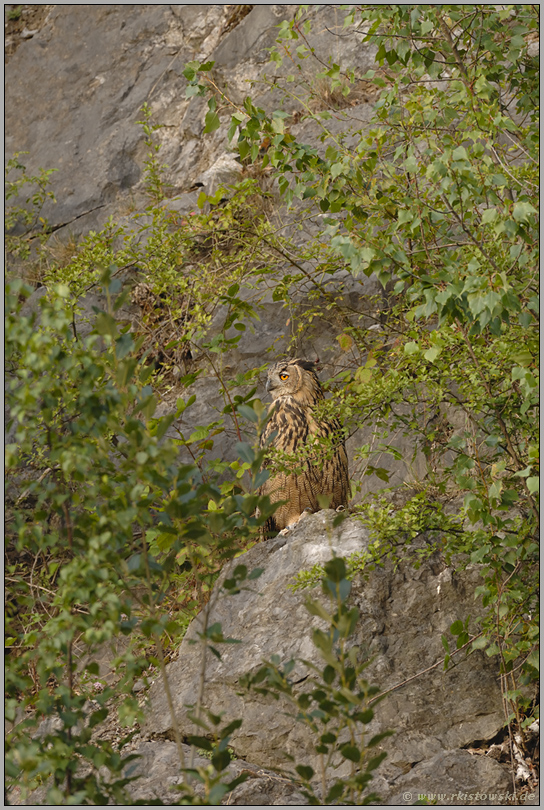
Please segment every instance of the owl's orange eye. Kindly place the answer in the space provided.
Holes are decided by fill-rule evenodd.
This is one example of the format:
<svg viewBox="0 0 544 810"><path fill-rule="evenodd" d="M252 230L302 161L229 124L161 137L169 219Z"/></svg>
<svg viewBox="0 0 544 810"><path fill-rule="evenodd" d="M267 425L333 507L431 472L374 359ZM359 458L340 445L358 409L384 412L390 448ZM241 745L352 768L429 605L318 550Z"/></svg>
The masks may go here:
<svg viewBox="0 0 544 810"><path fill-rule="evenodd" d="M279 376L282 381L284 381L288 379L289 378L289 374L284 372L279 375Z"/></svg>

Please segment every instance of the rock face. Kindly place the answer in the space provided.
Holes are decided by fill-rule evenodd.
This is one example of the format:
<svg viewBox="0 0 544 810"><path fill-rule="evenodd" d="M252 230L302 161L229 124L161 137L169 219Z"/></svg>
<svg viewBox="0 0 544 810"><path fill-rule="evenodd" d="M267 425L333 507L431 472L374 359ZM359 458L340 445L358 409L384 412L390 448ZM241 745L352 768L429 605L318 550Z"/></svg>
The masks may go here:
<svg viewBox="0 0 544 810"><path fill-rule="evenodd" d="M56 170L51 183L58 203L46 205L43 214L54 229L68 228L71 234L85 234L91 228L100 227L111 214L118 216L131 193L138 193L145 147L142 128L139 124L142 106L148 103L156 121L162 125L163 160L171 167L169 178L173 192L187 190L224 152L224 130L203 144L202 136L206 106L202 99L185 100L185 62L216 58L226 81L231 73L239 73L240 62L244 62L244 78L255 78L255 65L261 63L276 34L275 27L281 19L292 15L292 6L255 7L249 15L236 17L236 6L208 5L113 5L47 5L30 37L21 37L15 51L11 42L6 69L6 127L5 148L8 158L15 152L30 152L26 160L30 173L41 167Z"/></svg>
<svg viewBox="0 0 544 810"><path fill-rule="evenodd" d="M182 781L177 748L174 743L166 741L150 741L142 744L136 751L140 758L125 769L125 776L138 777L129 790L134 800L160 799L164 804L170 804L178 798L174 787ZM248 779L225 796L224 803L230 806L273 806L277 805L298 806L304 803L304 798L288 780L273 772L253 765L241 759L235 759L228 768L229 779L234 779L242 772L248 775ZM200 756L195 758L195 767L209 765L209 761ZM189 763L190 747L183 745L185 761Z"/></svg>
<svg viewBox="0 0 544 810"><path fill-rule="evenodd" d="M138 232L144 223L141 214L145 206L143 169L147 150L141 125L143 104L150 108L161 146L160 161L167 166L168 207L182 215L194 209L200 188L213 195L219 185L236 182L241 169L227 141L228 114L215 133L204 135L206 98L184 98L187 81L182 71L189 60L215 61L214 76L238 104L249 94L263 109L300 113L310 85L320 89L308 67L296 81L298 102L265 83L252 84L264 74L286 76L292 67L269 61L269 49L274 43L281 21L291 19L297 7L285 3L262 6L202 5L57 5L23 7L20 29L28 17L31 34L13 41L10 28L6 67L5 148L7 158L22 150L29 175L41 168L54 169L50 184L58 202L47 201L42 212L58 241L75 240L103 227L110 216L121 225ZM253 293L261 321L251 324L224 361L234 376L256 367L284 352L290 342L292 313L272 298L271 289ZM319 60L343 62L361 75L374 65L375 47L361 41L361 35L343 31L343 13L332 6L309 6L312 28L307 41ZM296 355L319 360L326 370L323 379L337 372L346 360L337 343L338 324L310 319L297 338ZM187 437L197 428L219 418L225 405L220 383L211 371L194 386L199 404L189 408L167 434L176 437L178 427ZM326 284L355 311L377 313L385 294L375 277L355 279L343 270ZM369 125L375 96L368 83L360 82L352 91L353 105L337 111L329 123L332 132L352 140L361 136L348 133ZM414 452L413 442L400 431L390 439L404 460L395 461L385 453L375 457L375 464L388 470L392 487L426 474L424 455ZM317 235L323 225L318 219L310 218L299 231L300 210L281 211L282 224L295 242ZM325 149L317 123L293 118L292 133L317 149ZM216 437L210 456L232 461L236 438L234 429ZM348 452L367 443L373 448L377 441L373 428L362 430L350 437ZM384 485L375 476L361 476L359 497ZM292 300L303 314L308 305L308 289L293 290ZM100 302L92 292L81 303L85 319ZM157 416L171 413L181 392L175 391L171 401L161 403ZM221 330L224 320L219 311L208 334L211 339ZM332 103L323 86L323 110ZM280 262L279 272L292 273L292 266ZM77 329L82 336L91 328L82 322ZM369 328L376 320L366 319L360 323ZM264 396L264 385L256 394Z"/></svg>
<svg viewBox="0 0 544 810"><path fill-rule="evenodd" d="M103 223L111 213L119 214L119 204L140 180L143 152L143 133L139 123L143 103L160 112L161 124L178 129L182 108L187 106L184 96L185 79L182 74L184 64L198 54L199 47L221 24L224 13L221 6L200 8L199 24L194 26L194 7L162 5L115 5L51 6L40 30L29 40L21 43L7 64L6 89L6 113L8 120L5 148L9 157L14 151L29 150L29 168L56 168L53 185L58 203L45 208L45 216L54 228L70 225L72 233L83 233ZM176 184L177 188L186 188L192 183L188 177L181 177ZM168 149L170 163L175 155ZM177 148L179 154L180 140L178 132Z"/></svg>
<svg viewBox="0 0 544 810"><path fill-rule="evenodd" d="M376 790L391 800L406 787L421 792L475 791L474 784L507 786L508 775L496 761L471 756L464 750L472 741L493 739L504 723L497 662L477 652L443 672L441 634L447 634L451 623L474 613L473 589L478 577L477 568L457 574L436 555L416 569L403 563L396 570L390 562L354 582L352 597L361 614L353 640L370 660L367 678L384 692L404 683L377 706L370 734L392 729L396 735L385 744L388 755L376 778ZM303 604L306 593L287 589L295 574L330 559L333 553L343 556L365 549L369 542L363 524L352 517L333 529L334 512L326 510L306 517L287 536L259 544L235 561L249 568L263 567L264 572L251 590L243 590L238 595L221 598L216 590L208 625L220 621L225 637L240 639L242 644L221 646L221 661L210 654L207 663L205 704L213 713L225 713L225 720L243 717L243 724L230 741L238 756L264 767L283 766L285 752L314 767L318 764L309 733L273 700L241 692L239 677L254 670L276 653L283 663L294 657L324 666L311 640L310 629L313 622ZM190 626L176 660L166 669L182 734L197 732L189 718L186 706L197 703L201 660L194 647L202 621L202 614ZM150 734L164 734L172 728L163 688L158 680L151 689L146 731ZM309 670L299 662L291 678L302 682ZM453 766L464 778L445 780ZM437 790L441 777L446 788Z"/></svg>
<svg viewBox="0 0 544 810"><path fill-rule="evenodd" d="M40 167L56 169L51 182L58 203L46 205L43 214L53 228L79 235L102 225L110 215L118 216L139 191L145 150L141 108L148 103L155 122L161 124L161 160L168 165L172 194L186 191L197 181L208 185L211 178L232 179L234 170L225 153L226 120L213 136L203 138L206 103L202 98L185 99L184 65L190 60L215 61L215 74L239 102L250 92L250 86L263 72L281 20L291 19L297 7L285 3L260 6L198 5L45 5L39 15L33 14L33 30L8 41L5 88L6 155L27 150L26 162L31 173ZM343 14L327 6L314 6L310 13L316 23L308 41L320 58L329 59L327 38L320 34L323 30L342 32ZM375 48L361 45L359 36L336 37L334 59L343 59L362 72L372 66ZM290 111L291 103L265 85L251 91L255 101L268 110L282 108ZM358 94L357 119L369 118L372 107L370 96ZM276 76L288 71L268 63ZM320 133L304 133L311 143Z"/></svg>

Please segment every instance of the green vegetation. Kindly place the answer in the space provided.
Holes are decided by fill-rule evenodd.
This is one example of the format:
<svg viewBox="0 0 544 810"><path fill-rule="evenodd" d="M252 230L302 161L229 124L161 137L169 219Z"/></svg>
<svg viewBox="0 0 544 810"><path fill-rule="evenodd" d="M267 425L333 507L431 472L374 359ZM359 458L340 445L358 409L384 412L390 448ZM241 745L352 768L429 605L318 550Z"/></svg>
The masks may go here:
<svg viewBox="0 0 544 810"><path fill-rule="evenodd" d="M321 274L333 272L332 256L355 276L374 273L393 290L391 306L376 338L352 321L339 336L340 346L348 353L348 369L337 376L340 387L331 405L349 426L372 424L389 434L399 427L419 440L428 460L427 523L419 521L418 532L436 527L436 501L457 498L464 531L444 527L439 543L448 556L461 553L465 561L484 565L485 583L478 590L483 609L480 617L487 653L500 655L503 684L519 720L520 685L533 678L538 661L535 613L537 588L538 518L538 191L538 82L536 60L528 55L527 44L538 23L532 6L399 6L351 7L345 25L358 24L378 46L376 68L361 78L382 88L372 125L353 138L353 129L340 133L330 127L331 111L312 112L310 25L303 6L294 21L282 24L279 44L272 56L280 66L285 59L298 71L285 77L282 88L322 130L322 149L305 146L292 135L285 112L267 113L246 99L243 109L233 108L230 135L242 158L257 161L264 138L270 143L261 164L270 167L286 202L323 213L324 233L331 247L328 262L316 266L315 287ZM208 125L213 130L216 88L211 65L189 64L186 73L196 92L210 95ZM334 88L355 77L337 64L317 73ZM374 523L390 523L390 506L370 505ZM383 531L375 550L379 558L390 539ZM387 471L370 465L365 472L387 478ZM292 91L294 77L299 88L307 80L304 94ZM358 451L362 459L370 453L368 445Z"/></svg>
<svg viewBox="0 0 544 810"><path fill-rule="evenodd" d="M20 315L20 302L30 291L16 282L8 287L6 358L11 377L9 402L16 434L6 448L6 464L10 484L18 493L8 512L9 546L7 550L11 614L8 621L8 719L16 720L18 707L32 707L33 713L17 725L9 740L8 775L30 785L52 774L55 781L47 796L52 803L64 803L64 797L96 804L126 800L123 778L106 785L97 769L104 764L119 777L122 759L109 743L91 743L92 728L108 715L108 701L115 696L122 725L130 726L142 713L131 691L134 680L152 664L164 667L163 639L177 637L196 605L174 610L168 596L180 582L178 563L198 581L203 603L220 567L239 552L262 518L252 517L259 499L233 483L225 495L210 476L206 482L195 465L179 465L177 444L164 436L174 417L154 418L157 401L147 381L153 369L137 358L137 344L126 327L120 329L114 317L120 287L110 269L101 279L109 306L97 315L93 334L74 341L68 289L59 285L41 302L40 317ZM75 645L82 645L93 655L103 646L126 636L114 664L118 677L114 687L101 688L96 660L76 671ZM63 728L36 739L28 736L43 717L59 714ZM247 467L258 478L261 459L257 456ZM83 761L90 765L89 773L80 774ZM262 517L270 511L261 500Z"/></svg>
<svg viewBox="0 0 544 810"><path fill-rule="evenodd" d="M389 560L441 551L456 565L480 564L483 576L475 596L477 638L468 646L498 656L509 719L520 733L534 719L526 688L538 675L538 61L528 55L528 44L539 23L534 5L346 6L346 29L354 25L377 50L376 67L361 78L342 65L320 63L311 46L311 27L303 5L292 22L283 24L272 57L282 78L262 79L297 106L297 116L259 109L249 97L239 107L217 86L212 63L186 65L187 96L201 96L208 104L205 133L214 132L230 109L229 140L245 168L240 183L198 200L198 210L181 216L170 203L148 108L141 112L147 149L145 172L149 204L129 225L112 222L86 238L63 263L44 247L48 227L41 217L50 170L30 178L17 155L8 165L6 226L8 251L49 288L35 315L20 312L32 289L16 281L7 286L6 357L11 431L6 450L7 489L6 570L8 585L8 719L20 721L8 738L7 776L30 789L46 781L52 803L124 803L127 798L120 753L91 735L114 704L127 728L142 715L131 691L134 679L163 664L197 611L205 606L220 568L255 541L271 505L256 495L264 455L252 448L265 411L256 396L259 368L234 376L228 367L245 331L256 330L265 293L287 309L294 352L302 333L324 322L335 328L343 361L323 407L338 416L350 434L363 427L372 430L377 441L361 443L355 454L354 491L373 475L385 485L380 496L365 495L355 512L373 535L370 551L352 560L301 574L295 587L325 580L328 593L338 597L335 615L311 607L345 638L356 617L346 605L350 578ZM346 730L371 695L349 653L325 635L313 638L328 660L318 688L297 699L302 718L313 724L324 759L337 752L355 764L351 778L333 787L327 801L360 799L376 763L360 771L365 745L337 746L307 711L314 701L322 709L337 678L353 697L338 711ZM229 737L238 720L207 717L199 706L202 734L192 744L212 752L213 774L190 768L180 803L196 803L190 780L204 782L209 805L224 796ZM408 491L388 488L389 474L376 458L385 452L400 457L392 438L400 429L427 460L427 476ZM225 405L218 418L185 436L175 426L177 417L197 402L193 388L205 368L215 377ZM97 690L98 664L76 668L76 643L91 653L121 637L114 684ZM385 287L381 301L369 299L360 285L360 307L339 295L339 277L347 271L355 282L374 273ZM374 120L362 129L348 100L361 79L377 89ZM287 674L273 661L252 683L294 699ZM89 334L80 332L82 297L92 289L104 297ZM138 324L120 320L123 303L138 290L146 298ZM310 147L293 135L294 123L316 121L322 144ZM237 443L237 461L214 460L210 454L220 434ZM473 631L455 621L444 649L465 647ZM291 239L277 218L278 200L297 212ZM296 229L318 216L322 225L315 239L296 239ZM32 737L42 718L60 717L61 729ZM224 643L220 627L204 631L200 648ZM168 417L155 416L159 395L177 401ZM224 588L234 592L250 574L240 565ZM314 774L301 763L296 769L311 800ZM340 131L323 99L344 119ZM415 538L425 538L425 547L409 548ZM102 778L105 765L114 781Z"/></svg>
<svg viewBox="0 0 544 810"><path fill-rule="evenodd" d="M6 205L4 214L5 246L7 252L22 259L28 260L31 254L31 245L34 240L38 240L43 245L48 236L47 229L47 223L41 215L43 206L47 198L54 200L54 194L49 190L50 176L55 170L41 170L37 176L29 176L20 158L24 153L18 152L6 163L5 173L5 195ZM12 199L18 201L10 203Z"/></svg>
<svg viewBox="0 0 544 810"><path fill-rule="evenodd" d="M13 5L7 8L6 15L7 20L16 21L20 19L22 13L23 7L22 5Z"/></svg>

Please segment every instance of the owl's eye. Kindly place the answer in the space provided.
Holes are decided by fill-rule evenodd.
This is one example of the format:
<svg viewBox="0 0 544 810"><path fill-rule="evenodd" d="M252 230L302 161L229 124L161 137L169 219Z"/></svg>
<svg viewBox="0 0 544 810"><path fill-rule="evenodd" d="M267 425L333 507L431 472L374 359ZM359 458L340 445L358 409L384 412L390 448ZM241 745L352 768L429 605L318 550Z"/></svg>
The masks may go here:
<svg viewBox="0 0 544 810"><path fill-rule="evenodd" d="M287 379L289 378L289 374L285 372L282 373L281 372L279 376L282 381L288 380Z"/></svg>

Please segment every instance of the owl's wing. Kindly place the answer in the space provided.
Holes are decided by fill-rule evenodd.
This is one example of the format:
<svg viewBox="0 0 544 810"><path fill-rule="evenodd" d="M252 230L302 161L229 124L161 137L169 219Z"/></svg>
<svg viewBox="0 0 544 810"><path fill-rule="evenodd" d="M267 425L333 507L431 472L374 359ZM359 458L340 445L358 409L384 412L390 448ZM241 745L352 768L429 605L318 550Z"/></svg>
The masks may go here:
<svg viewBox="0 0 544 810"><path fill-rule="evenodd" d="M345 444L344 435L340 423L337 419L332 419L325 422L320 423L322 434L332 439L335 447Z"/></svg>

